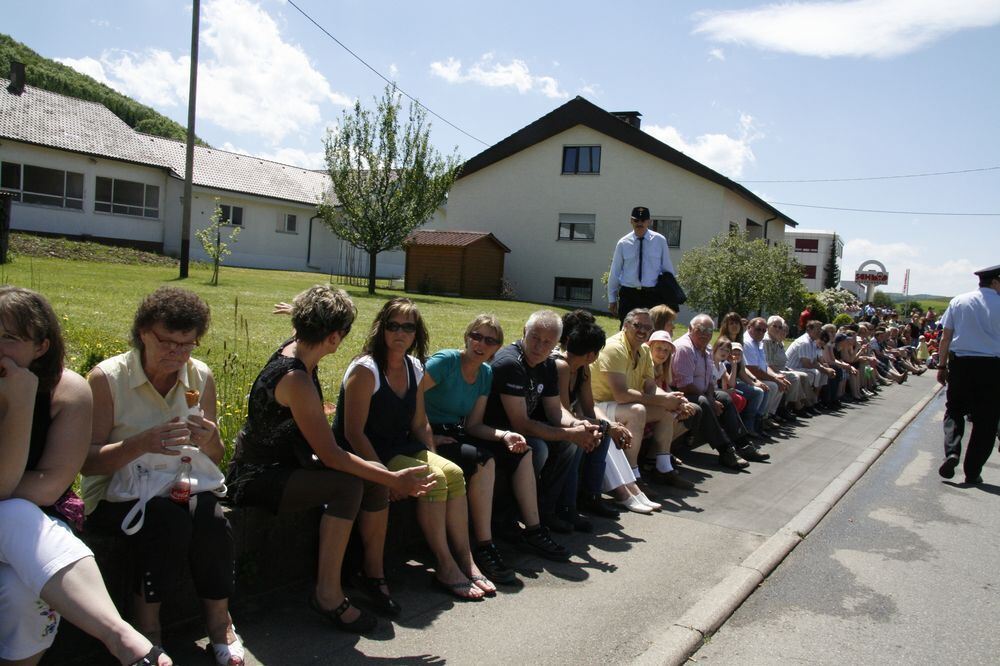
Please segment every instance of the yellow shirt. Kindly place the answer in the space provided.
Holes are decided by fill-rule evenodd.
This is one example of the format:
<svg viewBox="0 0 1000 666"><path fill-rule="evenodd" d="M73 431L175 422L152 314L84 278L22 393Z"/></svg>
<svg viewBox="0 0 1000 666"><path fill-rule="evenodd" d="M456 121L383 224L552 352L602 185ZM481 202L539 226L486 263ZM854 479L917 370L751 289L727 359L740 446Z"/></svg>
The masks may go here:
<svg viewBox="0 0 1000 666"><path fill-rule="evenodd" d="M637 361L633 362L633 352L624 333L620 331L608 339L598 358L591 366L592 372L591 386L595 402L609 402L615 400L606 373L619 373L624 375L627 388L642 391L646 380L654 377L651 353L648 347L640 345Z"/></svg>
<svg viewBox="0 0 1000 666"><path fill-rule="evenodd" d="M188 390L197 390L203 393L209 370L205 363L192 358L179 369L177 383L164 397L152 386L142 367L140 351L134 349L128 352L105 360L98 365L108 379L112 398L113 412L113 425L108 438L108 442L118 442L177 417L186 419L188 410L184 393ZM86 513L90 514L105 497L111 478L110 474L82 476L81 491Z"/></svg>

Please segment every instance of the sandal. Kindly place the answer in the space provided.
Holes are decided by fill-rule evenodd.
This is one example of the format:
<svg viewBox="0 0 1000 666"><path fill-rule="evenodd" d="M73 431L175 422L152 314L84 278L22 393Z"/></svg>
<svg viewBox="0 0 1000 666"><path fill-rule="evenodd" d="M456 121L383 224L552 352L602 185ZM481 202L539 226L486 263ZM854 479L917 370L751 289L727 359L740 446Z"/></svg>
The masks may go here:
<svg viewBox="0 0 1000 666"><path fill-rule="evenodd" d="M159 666L159 658L162 656L167 656L169 660L169 657L160 646L153 645L145 656L131 663L129 666Z"/></svg>
<svg viewBox="0 0 1000 666"><path fill-rule="evenodd" d="M401 607L390 595L382 591L382 587L387 585L386 579L381 577L369 577L360 572L358 578L359 586L365 591L371 602L380 613L394 617L399 616L401 612Z"/></svg>
<svg viewBox="0 0 1000 666"><path fill-rule="evenodd" d="M433 579L436 585L460 600L472 602L478 602L483 600L484 596L472 596L468 594L471 589L481 589L470 580L463 582L451 583L447 583L439 579L435 576Z"/></svg>
<svg viewBox="0 0 1000 666"><path fill-rule="evenodd" d="M468 577L473 583L473 584L483 591L485 596L491 597L496 596L497 589L493 582L485 576L481 574L475 574Z"/></svg>
<svg viewBox="0 0 1000 666"><path fill-rule="evenodd" d="M205 649L214 657L215 661L218 666L243 666L245 658L245 650L241 638L236 632L235 625L230 624L234 638L233 642L229 643L209 643Z"/></svg>
<svg viewBox="0 0 1000 666"><path fill-rule="evenodd" d="M354 633L363 634L372 631L378 625L378 619L373 615L366 613L360 609L358 618L351 622L347 622L342 619L342 615L351 607L351 602L346 596L341 604L333 609L323 609L314 592L310 598L310 607L331 622L337 628Z"/></svg>

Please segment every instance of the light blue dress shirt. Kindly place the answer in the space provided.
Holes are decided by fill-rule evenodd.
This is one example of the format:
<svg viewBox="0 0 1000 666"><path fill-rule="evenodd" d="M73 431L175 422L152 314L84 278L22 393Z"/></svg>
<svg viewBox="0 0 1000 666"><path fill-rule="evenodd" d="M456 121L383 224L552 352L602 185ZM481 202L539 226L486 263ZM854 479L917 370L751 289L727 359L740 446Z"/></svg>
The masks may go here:
<svg viewBox="0 0 1000 666"><path fill-rule="evenodd" d="M609 273L608 288L609 303L617 303L619 287L654 287L661 272L675 273L666 238L657 232L647 229L641 244L634 231L621 238L616 245ZM642 280L639 279L639 255L640 245L642 250Z"/></svg>
<svg viewBox="0 0 1000 666"><path fill-rule="evenodd" d="M941 323L944 329L951 329L953 334L949 350L957 356L990 357L1000 358L1000 295L993 288L981 287L977 290L958 295L952 300L941 319Z"/></svg>

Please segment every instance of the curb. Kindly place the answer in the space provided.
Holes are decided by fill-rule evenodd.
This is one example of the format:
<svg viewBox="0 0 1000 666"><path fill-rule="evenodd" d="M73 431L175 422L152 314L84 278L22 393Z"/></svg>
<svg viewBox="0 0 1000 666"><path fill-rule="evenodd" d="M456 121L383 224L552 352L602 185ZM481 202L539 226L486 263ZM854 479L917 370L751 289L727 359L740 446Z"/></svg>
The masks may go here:
<svg viewBox="0 0 1000 666"><path fill-rule="evenodd" d="M706 638L719 628L798 544L815 528L822 519L866 472L907 426L934 397L942 387L937 383L932 390L900 417L865 449L822 491L786 524L757 548L742 562L732 568L725 578L708 591L676 621L670 624L660 636L645 651L631 662L638 666L681 665L701 647Z"/></svg>

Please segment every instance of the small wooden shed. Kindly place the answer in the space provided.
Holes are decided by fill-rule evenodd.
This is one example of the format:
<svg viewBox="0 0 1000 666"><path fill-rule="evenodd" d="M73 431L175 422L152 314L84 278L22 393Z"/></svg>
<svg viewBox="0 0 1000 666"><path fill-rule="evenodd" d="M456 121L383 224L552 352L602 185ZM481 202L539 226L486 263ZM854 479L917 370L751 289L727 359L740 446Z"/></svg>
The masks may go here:
<svg viewBox="0 0 1000 666"><path fill-rule="evenodd" d="M419 230L412 233L403 244L406 252L405 291L412 292L485 298L500 297L505 255L510 249L489 232Z"/></svg>

